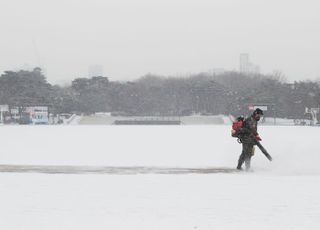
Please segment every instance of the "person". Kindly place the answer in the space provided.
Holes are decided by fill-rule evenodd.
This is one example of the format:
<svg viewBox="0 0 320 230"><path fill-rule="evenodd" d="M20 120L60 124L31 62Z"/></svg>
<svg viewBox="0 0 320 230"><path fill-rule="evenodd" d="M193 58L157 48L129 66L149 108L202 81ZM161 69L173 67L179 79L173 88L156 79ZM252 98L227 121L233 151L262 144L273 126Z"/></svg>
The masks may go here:
<svg viewBox="0 0 320 230"><path fill-rule="evenodd" d="M242 144L242 151L238 161L237 169L242 171L242 166L244 162L246 170L249 170L251 166L251 158L254 154L254 146L256 142L257 141L261 141L261 139L257 131L257 126L258 122L261 118L262 115L263 117L263 112L261 109L257 108L258 109L255 109L252 115L246 119L245 119L243 127L241 128L239 138Z"/></svg>

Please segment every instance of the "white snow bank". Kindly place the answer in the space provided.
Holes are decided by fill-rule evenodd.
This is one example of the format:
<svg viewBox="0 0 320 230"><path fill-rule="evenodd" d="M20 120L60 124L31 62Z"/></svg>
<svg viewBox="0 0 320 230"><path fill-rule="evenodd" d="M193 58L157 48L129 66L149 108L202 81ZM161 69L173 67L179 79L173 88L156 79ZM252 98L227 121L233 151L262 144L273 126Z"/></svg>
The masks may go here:
<svg viewBox="0 0 320 230"><path fill-rule="evenodd" d="M241 151L241 145L237 143L235 138L230 138L230 126L223 125L215 126L1 126L0 131L1 142L0 159L0 164L62 165L88 165L111 166L149 166L172 167L234 167ZM320 132L320 127L312 127L260 126L259 131L263 139L262 143L275 160L271 164L257 148L252 164L254 169L258 171L264 171L288 174L320 174L320 169L319 165L320 161L319 148L317 143Z"/></svg>
<svg viewBox="0 0 320 230"><path fill-rule="evenodd" d="M68 123L68 125L78 125L82 118L82 116L77 115L73 115L73 117Z"/></svg>
<svg viewBox="0 0 320 230"><path fill-rule="evenodd" d="M77 114L71 114L73 115L69 118L65 120L64 119L64 124L71 125L75 125L79 124L80 119L81 121L81 116L75 115Z"/></svg>

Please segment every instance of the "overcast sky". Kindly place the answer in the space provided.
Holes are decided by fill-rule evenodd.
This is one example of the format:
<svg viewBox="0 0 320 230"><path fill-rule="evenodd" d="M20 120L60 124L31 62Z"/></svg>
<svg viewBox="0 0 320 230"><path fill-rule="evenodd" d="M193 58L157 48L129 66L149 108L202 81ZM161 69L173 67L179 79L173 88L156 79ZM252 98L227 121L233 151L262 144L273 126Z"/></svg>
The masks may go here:
<svg viewBox="0 0 320 230"><path fill-rule="evenodd" d="M47 78L50 83L61 83L68 82L77 77L87 77L89 65L103 65L104 74L112 80L132 80L148 73L167 75L175 75L205 71L216 68L223 68L227 70L239 70L239 54L243 52L249 53L251 62L260 66L262 73L271 73L275 70L282 71L289 81L320 78L320 2L316 0L53 0L0 0L0 72L26 66L40 66L45 68Z"/></svg>

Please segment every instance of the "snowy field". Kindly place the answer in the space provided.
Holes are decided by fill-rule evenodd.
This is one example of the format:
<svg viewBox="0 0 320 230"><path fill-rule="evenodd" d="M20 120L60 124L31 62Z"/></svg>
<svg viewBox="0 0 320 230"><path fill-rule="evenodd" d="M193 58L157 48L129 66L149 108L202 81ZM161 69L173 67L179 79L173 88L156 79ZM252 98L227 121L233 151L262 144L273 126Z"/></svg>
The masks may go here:
<svg viewBox="0 0 320 230"><path fill-rule="evenodd" d="M144 167L164 170L169 169L198 169L198 171L184 171L180 173L139 172L133 173L70 173L0 172L0 229L16 230L87 229L97 230L108 229L164 229L169 230L206 229L320 229L320 160L318 142L320 127L264 126L259 127L262 143L275 160L271 164L257 148L252 164L254 172L228 173L209 172L204 169L227 168L235 168L241 147L230 135L230 126L225 125L197 126L84 126L0 126L1 148L0 153L1 169L10 166L28 167L32 166L83 167L116 167L133 169Z"/></svg>

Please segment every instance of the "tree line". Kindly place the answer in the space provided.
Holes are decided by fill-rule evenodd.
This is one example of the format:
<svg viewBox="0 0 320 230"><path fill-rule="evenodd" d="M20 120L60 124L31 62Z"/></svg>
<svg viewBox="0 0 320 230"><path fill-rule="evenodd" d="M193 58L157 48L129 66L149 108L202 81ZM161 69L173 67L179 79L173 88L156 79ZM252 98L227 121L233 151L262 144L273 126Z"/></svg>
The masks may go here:
<svg viewBox="0 0 320 230"><path fill-rule="evenodd" d="M46 105L50 107L50 111L55 114L64 113L80 113L91 114L97 112L111 112L116 115L141 116L181 116L194 114L213 115L220 114L247 115L249 105L268 105L267 115L272 116L291 118L295 119L304 117L305 107L320 107L320 83L315 81L302 81L289 83L279 75L247 75L236 72L228 72L216 74L201 73L186 77L166 77L149 74L134 81L121 82L111 81L106 77L99 76L90 78L76 78L67 86L52 85L47 81L40 68L36 68L32 71L5 71L0 77L0 104L12 106L25 106Z"/></svg>

